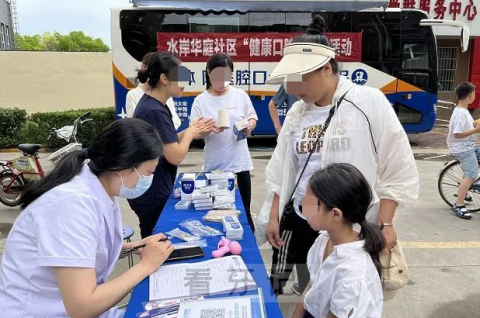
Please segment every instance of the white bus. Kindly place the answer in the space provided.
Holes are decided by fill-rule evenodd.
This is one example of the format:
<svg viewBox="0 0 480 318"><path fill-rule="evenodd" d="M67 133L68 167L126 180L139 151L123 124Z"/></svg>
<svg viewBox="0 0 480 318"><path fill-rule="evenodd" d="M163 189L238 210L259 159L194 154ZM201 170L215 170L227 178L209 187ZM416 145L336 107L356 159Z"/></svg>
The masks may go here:
<svg viewBox="0 0 480 318"><path fill-rule="evenodd" d="M325 19L329 29L327 35L337 51L342 75L349 77L355 84L375 87L383 91L396 111L406 131L410 133L426 132L432 129L436 118L437 88L437 44L431 25L444 24L449 22L428 20L427 14L419 10L384 9L388 1L351 0L347 1L240 1L228 0L206 1L173 1L133 0L132 7L112 9L112 50L116 111L119 118L125 117L125 98L128 90L134 87L136 72L144 55L153 51L173 51L191 71L191 80L182 97L175 99L175 107L182 121L182 129L188 125L188 118L194 97L205 90L205 68L208 57L217 52L225 52L232 56L235 68L231 83L245 90L250 96L259 117L259 121L253 135L274 135L275 131L268 112L268 103L277 90L279 85L265 85L266 80L282 56L283 46L305 30L315 14L321 14ZM468 28L463 35L468 39Z"/></svg>

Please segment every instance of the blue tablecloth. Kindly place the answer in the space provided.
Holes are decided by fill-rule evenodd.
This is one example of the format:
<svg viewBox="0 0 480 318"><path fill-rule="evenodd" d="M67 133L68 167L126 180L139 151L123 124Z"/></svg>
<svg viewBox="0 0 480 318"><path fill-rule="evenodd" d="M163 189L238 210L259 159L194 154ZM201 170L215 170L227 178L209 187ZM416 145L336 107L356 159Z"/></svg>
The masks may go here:
<svg viewBox="0 0 480 318"><path fill-rule="evenodd" d="M267 317L272 318L276 318L283 317L269 281L268 275L259 250L255 240L254 235L249 226L238 188L236 194L236 208L241 211L240 220L244 229L244 235L243 239L240 243L243 250L241 256L249 269L258 287L262 288L264 298ZM175 205L179 200L171 196L166 205L154 230L154 233L162 233L167 232L179 226L182 221L192 218L200 220L205 224L222 231L222 223L206 222L201 219L208 211L195 211L193 206L188 210L175 210ZM144 311L142 304L148 300L149 294L149 279L147 278L134 288L125 316L125 318L136 318L136 314ZM184 262L193 263L212 259L211 252L217 249L221 236L207 238L208 247L204 247L205 257L201 258L179 261ZM182 241L173 238L172 243L178 243ZM213 296L220 298L231 296L229 295ZM236 293L232 296L242 295L242 293ZM253 294L256 292L251 291L247 294ZM178 179L176 187L179 186ZM179 282L180 285L186 282ZM183 230L188 232L188 230L181 228Z"/></svg>

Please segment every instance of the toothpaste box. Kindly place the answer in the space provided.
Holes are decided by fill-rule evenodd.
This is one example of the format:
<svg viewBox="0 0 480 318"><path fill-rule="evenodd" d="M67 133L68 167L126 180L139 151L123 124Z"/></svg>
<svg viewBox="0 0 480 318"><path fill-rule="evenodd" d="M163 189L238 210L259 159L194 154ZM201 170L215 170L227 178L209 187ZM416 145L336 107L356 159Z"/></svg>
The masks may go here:
<svg viewBox="0 0 480 318"><path fill-rule="evenodd" d="M182 176L180 183L181 183L181 200L184 201L192 201L193 199L193 193L195 189L195 179L196 175L192 173L187 173Z"/></svg>
<svg viewBox="0 0 480 318"><path fill-rule="evenodd" d="M207 182L208 185L214 186L218 186L219 189L223 189L228 190L233 198L235 199L235 191L236 175L232 172L223 172L221 173L214 173L206 174Z"/></svg>

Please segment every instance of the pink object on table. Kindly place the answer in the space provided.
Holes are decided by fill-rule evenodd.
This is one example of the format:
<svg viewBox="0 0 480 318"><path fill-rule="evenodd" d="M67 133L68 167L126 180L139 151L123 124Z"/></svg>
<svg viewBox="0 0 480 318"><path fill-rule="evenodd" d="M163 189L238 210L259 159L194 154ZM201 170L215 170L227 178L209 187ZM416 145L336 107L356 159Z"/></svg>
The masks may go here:
<svg viewBox="0 0 480 318"><path fill-rule="evenodd" d="M234 255L240 255L242 251L242 248L240 244L236 241L231 241L228 239L224 237L223 236L218 245L218 249L212 252L212 257L217 258L219 258L223 256L228 253L230 253Z"/></svg>

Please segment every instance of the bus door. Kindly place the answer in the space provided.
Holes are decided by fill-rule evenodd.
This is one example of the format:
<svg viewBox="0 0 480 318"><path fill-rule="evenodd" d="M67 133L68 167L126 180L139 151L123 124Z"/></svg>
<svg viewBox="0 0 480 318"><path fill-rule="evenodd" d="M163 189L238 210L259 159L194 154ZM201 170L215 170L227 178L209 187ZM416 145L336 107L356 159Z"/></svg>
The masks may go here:
<svg viewBox="0 0 480 318"><path fill-rule="evenodd" d="M437 101L436 72L436 51L434 35L429 27L423 27L419 26L419 21L425 16L422 13L413 11L404 11L402 14L402 35L400 63L400 69L398 75L398 81L396 99L396 109L398 116L406 131L410 133L415 133L428 131L432 129L435 121L435 116L434 105Z"/></svg>

